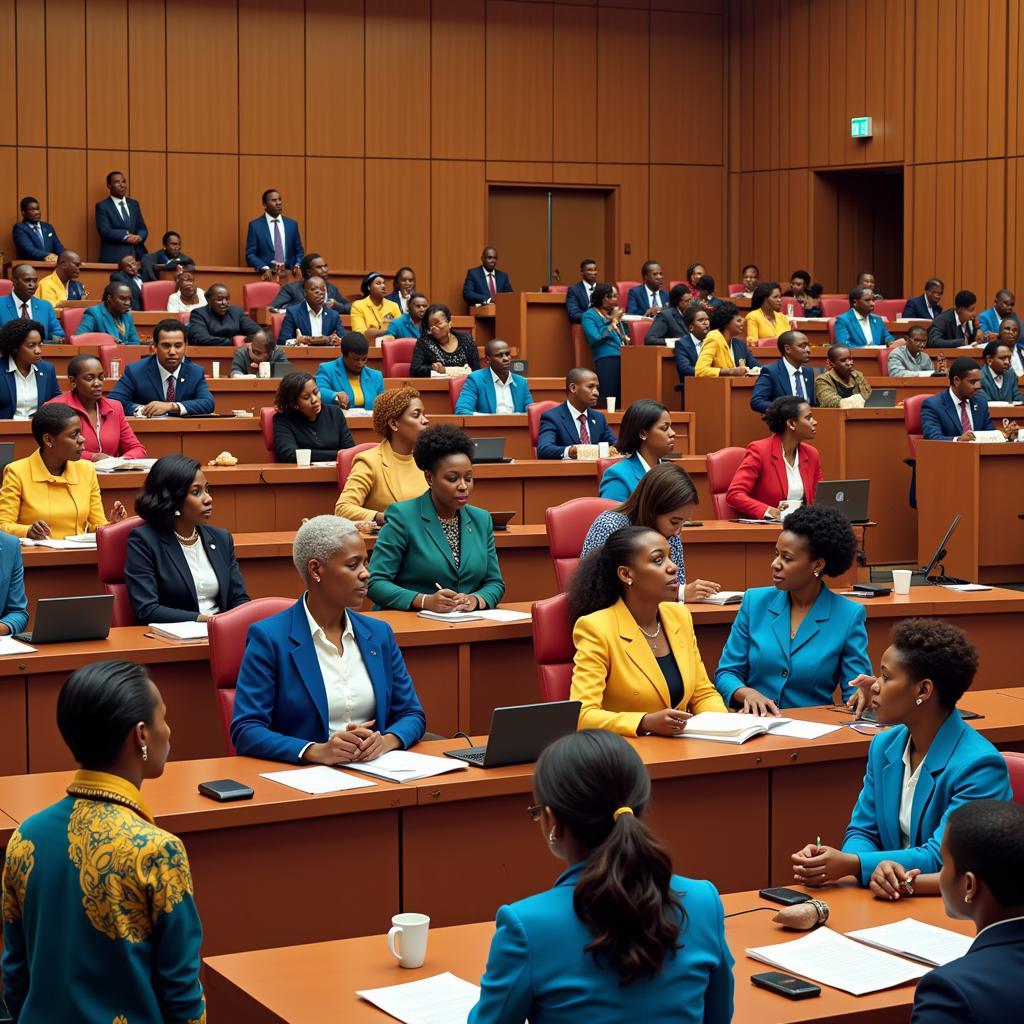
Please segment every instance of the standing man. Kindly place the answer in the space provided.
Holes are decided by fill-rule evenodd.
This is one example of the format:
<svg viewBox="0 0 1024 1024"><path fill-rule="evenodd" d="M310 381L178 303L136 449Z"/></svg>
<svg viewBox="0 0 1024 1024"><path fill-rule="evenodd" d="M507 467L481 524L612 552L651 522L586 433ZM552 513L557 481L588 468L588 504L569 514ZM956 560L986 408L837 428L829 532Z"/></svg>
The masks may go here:
<svg viewBox="0 0 1024 1024"><path fill-rule="evenodd" d="M55 307L59 307L67 301L78 301L87 297L87 293L80 282L81 257L76 253L65 249L58 257L53 273L46 276L39 283L37 294L38 298L45 300Z"/></svg>
<svg viewBox="0 0 1024 1024"><path fill-rule="evenodd" d="M1001 289L995 294L993 307L984 311L978 318L979 326L989 342L997 339L1002 321L1006 319L1013 319L1020 326L1020 320L1014 310L1015 304L1015 294L1007 289Z"/></svg>
<svg viewBox="0 0 1024 1024"><path fill-rule="evenodd" d="M30 264L19 264L12 270L13 289L12 293L0 299L0 326L16 318L29 319L42 324L45 330L43 341L50 339L64 340L65 336L64 330L57 320L51 303L36 297L38 281L35 269Z"/></svg>
<svg viewBox="0 0 1024 1024"><path fill-rule="evenodd" d="M258 272L262 280L271 280L289 270L298 276L304 253L298 222L283 215L283 202L280 192L275 189L267 189L261 198L265 213L249 223L246 244L246 263Z"/></svg>
<svg viewBox="0 0 1024 1024"><path fill-rule="evenodd" d="M118 263L118 269L110 274L110 281L125 284L129 287L131 295L131 309L138 311L143 310L142 294L141 290L143 279L140 275L140 263L133 255L125 255Z"/></svg>
<svg viewBox="0 0 1024 1024"><path fill-rule="evenodd" d="M117 263L126 255L133 255L139 260L147 253L145 242L148 236L148 230L138 201L127 197L128 186L126 177L121 171L113 171L107 174L106 181L109 197L96 204L95 211L96 227L101 241L99 259L100 263Z"/></svg>
<svg viewBox="0 0 1024 1024"><path fill-rule="evenodd" d="M506 341L492 338L485 346L485 355L489 367L472 372L467 377L454 410L454 415L497 414L509 414L524 413L527 406L534 403L527 380L521 376L511 373L511 349Z"/></svg>
<svg viewBox="0 0 1024 1024"><path fill-rule="evenodd" d="M286 310L288 307L304 301L304 286L307 279L313 276L320 277L327 283L327 293L326 306L340 315L350 313L350 304L329 280L328 266L325 259L318 253L307 253L300 262L301 280L291 281L283 285L276 296L269 304L270 310L279 312Z"/></svg>
<svg viewBox="0 0 1024 1024"><path fill-rule="evenodd" d="M613 446L618 443L602 413L596 411L600 393L599 381L595 372L585 368L573 368L566 377L566 403L547 410L541 416L537 444L537 457L541 459L577 459L577 444L598 444L606 442Z"/></svg>
<svg viewBox="0 0 1024 1024"><path fill-rule="evenodd" d="M23 219L12 228L12 235L15 245L17 258L54 263L64 249L53 226L41 220L41 207L38 199L32 196L27 196L21 199L20 206Z"/></svg>
<svg viewBox="0 0 1024 1024"><path fill-rule="evenodd" d="M662 288L664 276L661 265L654 261L646 261L642 266L643 283L629 290L626 310L626 314L653 318L665 307L669 305L669 295Z"/></svg>
<svg viewBox="0 0 1024 1024"><path fill-rule="evenodd" d="M498 253L494 247L488 246L481 253L481 266L470 268L467 272L463 289L463 299L469 307L492 303L499 292L512 292L513 288L508 275L497 268Z"/></svg>
<svg viewBox="0 0 1024 1024"><path fill-rule="evenodd" d="M181 236L176 231L167 231L163 236L161 249L144 257L141 261L140 275L143 281L148 282L159 280L161 272L170 271L178 272L181 267L187 265L194 265L193 259L182 252Z"/></svg>
<svg viewBox="0 0 1024 1024"><path fill-rule="evenodd" d="M818 404L815 395L814 374L808 365L811 357L810 343L806 335L799 331L788 330L777 338L777 347L782 358L775 363L763 369L755 385L750 402L751 409L763 414L775 398L792 395L804 400L813 406Z"/></svg>
<svg viewBox="0 0 1024 1024"><path fill-rule="evenodd" d="M969 290L961 290L954 296L954 308L946 311L935 318L929 330L928 346L934 348L951 348L979 344L983 339L976 313L977 296Z"/></svg>
<svg viewBox="0 0 1024 1024"><path fill-rule="evenodd" d="M592 293L598 281L598 266L597 261L591 258L582 260L580 266L581 280L569 288L566 295L566 309L570 324L577 324L581 323L583 315L590 307Z"/></svg>
<svg viewBox="0 0 1024 1024"><path fill-rule="evenodd" d="M944 284L939 278L932 278L927 281L924 287L922 295L909 299L904 308L902 316L906 319L916 318L934 320L942 311L941 300L944 293Z"/></svg>

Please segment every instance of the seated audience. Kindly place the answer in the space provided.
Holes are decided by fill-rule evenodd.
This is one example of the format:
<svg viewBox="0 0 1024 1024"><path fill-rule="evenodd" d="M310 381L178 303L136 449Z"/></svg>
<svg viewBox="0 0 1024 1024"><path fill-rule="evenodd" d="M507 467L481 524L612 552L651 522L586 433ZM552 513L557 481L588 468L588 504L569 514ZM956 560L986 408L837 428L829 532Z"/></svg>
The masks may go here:
<svg viewBox="0 0 1024 1024"><path fill-rule="evenodd" d="M365 334L369 341L386 332L390 323L401 316L402 312L398 305L386 298L388 288L384 275L378 272L371 272L365 276L361 284L361 293L364 297L351 305L351 330Z"/></svg>
<svg viewBox="0 0 1024 1024"><path fill-rule="evenodd" d="M507 273L497 269L498 254L494 247L488 246L482 252L480 266L470 268L467 272L463 288L463 298L467 306L483 305L492 303L498 292L512 292L513 288Z"/></svg>
<svg viewBox="0 0 1024 1024"><path fill-rule="evenodd" d="M454 409L455 415L494 414L522 414L533 401L526 378L511 372L512 356L508 343L500 339L491 339L485 346L485 357L489 365L468 375Z"/></svg>
<svg viewBox="0 0 1024 1024"><path fill-rule="evenodd" d="M927 327L916 325L909 329L905 337L905 345L892 347L889 354L887 372L891 377L944 375L947 370L945 356L941 354L937 356L934 364L926 352L928 337Z"/></svg>
<svg viewBox="0 0 1024 1024"><path fill-rule="evenodd" d="M714 278L708 274L704 274L697 280L697 296L690 296L706 308L706 309L711 310L722 304L722 300L715 296L716 283Z"/></svg>
<svg viewBox="0 0 1024 1024"><path fill-rule="evenodd" d="M372 760L389 751L411 747L424 735L425 716L390 624L358 613L367 592L368 558L364 540L353 523L335 516L319 515L308 520L296 531L292 558L307 590L291 608L251 625L237 681L231 739L239 755L287 762L337 765Z"/></svg>
<svg viewBox="0 0 1024 1024"><path fill-rule="evenodd" d="M820 576L839 577L852 567L857 543L851 526L841 512L822 506L807 505L792 512L784 521L771 567L773 586L747 589L718 663L714 683L727 704L750 714L779 715L779 709L830 704L838 687L842 697L861 709L866 703L858 689L871 671L864 606L832 592Z"/></svg>
<svg viewBox="0 0 1024 1024"><path fill-rule="evenodd" d="M697 304L692 304L687 307L682 316L684 333L676 340L674 350L675 363L680 383L684 383L686 377L693 377L702 346L710 330L710 315L704 307Z"/></svg>
<svg viewBox="0 0 1024 1024"><path fill-rule="evenodd" d="M617 448L625 458L608 466L600 480L599 493L602 498L625 502L646 473L673 450L675 434L668 409L662 403L649 399L640 399L630 405L623 415Z"/></svg>
<svg viewBox="0 0 1024 1024"><path fill-rule="evenodd" d="M752 298L755 290L759 282L759 268L753 264L746 264L741 269L741 276L742 290L736 294L748 298Z"/></svg>
<svg viewBox="0 0 1024 1024"><path fill-rule="evenodd" d="M9 321L0 328L0 369L4 386L0 388L0 420L29 420L40 406L60 394L54 366L42 360L43 326L34 320L17 319Z"/></svg>
<svg viewBox="0 0 1024 1024"><path fill-rule="evenodd" d="M586 258L580 262L581 280L570 286L566 293L566 310L570 324L577 324L581 323L583 315L591 307L591 294L598 281L598 262L591 258Z"/></svg>
<svg viewBox="0 0 1024 1024"><path fill-rule="evenodd" d="M661 265L655 261L646 261L641 268L642 283L630 289L628 293L625 313L633 316L654 317L664 308L669 305L669 297L662 287L664 275ZM592 307L596 305L592 296Z"/></svg>
<svg viewBox="0 0 1024 1024"><path fill-rule="evenodd" d="M689 333L683 320L685 312L694 300L686 284L677 284L669 291L667 305L658 312L649 328L645 338L645 345L664 345L666 338L682 339Z"/></svg>
<svg viewBox="0 0 1024 1024"><path fill-rule="evenodd" d="M65 404L78 413L85 442L82 458L95 462L111 457L129 459L146 459L146 449L127 421L121 403L103 396L105 376L100 358L87 353L73 356L68 365L69 391L52 398L51 402Z"/></svg>
<svg viewBox="0 0 1024 1024"><path fill-rule="evenodd" d="M709 679L700 657L690 612L678 602L679 584L677 565L670 558L668 541L659 531L641 526L628 526L613 533L602 546L583 558L570 582L569 595L575 653L570 698L581 702L579 729L604 728L626 736L654 735L675 736L683 732L689 714L704 711L726 712L726 706Z"/></svg>
<svg viewBox="0 0 1024 1024"><path fill-rule="evenodd" d="M259 329L259 325L248 316L240 306L231 305L229 289L222 284L214 284L206 291L206 305L192 309L188 323L188 339L191 344L207 346L232 345L235 336L246 336Z"/></svg>
<svg viewBox="0 0 1024 1024"><path fill-rule="evenodd" d="M57 257L53 272L39 281L37 292L38 298L49 303L56 308L62 307L65 302L83 300L87 294L80 281L81 265L81 258L77 253L70 250L65 250Z"/></svg>
<svg viewBox="0 0 1024 1024"><path fill-rule="evenodd" d="M283 344L298 343L306 338L328 344L336 344L340 341L338 332L342 329L340 315L325 306L326 282L315 275L304 279L304 301L288 307L280 328L279 339Z"/></svg>
<svg viewBox="0 0 1024 1024"><path fill-rule="evenodd" d="M1019 329L1020 321L1014 310L1015 304L1015 294L1007 289L1001 289L995 293L994 305L980 314L978 318L978 325L988 341L996 340L1002 322L1008 319L1016 321Z"/></svg>
<svg viewBox="0 0 1024 1024"><path fill-rule="evenodd" d="M954 297L954 308L946 311L935 317L929 330L929 347L948 348L970 346L981 343L983 333L976 314L977 299L975 294L968 290L960 290Z"/></svg>
<svg viewBox="0 0 1024 1024"><path fill-rule="evenodd" d="M695 376L745 376L749 368L761 366L748 348L744 339L745 321L742 313L733 302L724 302L710 314L710 330L704 339L695 367Z"/></svg>
<svg viewBox="0 0 1024 1024"><path fill-rule="evenodd" d="M706 270L703 264L696 262L689 265L686 271L686 285L691 294L691 298L697 298L699 293L698 284L701 277L705 275Z"/></svg>
<svg viewBox="0 0 1024 1024"><path fill-rule="evenodd" d="M1024 376L1024 344L1021 340L1021 330L1019 324L1013 320L1006 320L1000 325L999 340L1008 345L1012 352L1011 371L1018 376Z"/></svg>
<svg viewBox="0 0 1024 1024"><path fill-rule="evenodd" d="M386 298L395 303L403 314L407 311L410 297L415 292L416 284L415 272L412 267L404 266L397 271L393 279L393 290Z"/></svg>
<svg viewBox="0 0 1024 1024"><path fill-rule="evenodd" d="M148 230L138 201L127 197L128 183L125 175L119 171L110 171L105 178L109 196L95 204L95 224L100 240L99 263L117 264L124 255L131 254L140 259L147 253L145 243L148 236Z"/></svg>
<svg viewBox="0 0 1024 1024"><path fill-rule="evenodd" d="M0 530L20 538L60 540L90 532L107 523L95 470L90 462L82 459L84 444L81 420L76 411L65 404L55 403L42 406L31 420L33 436L39 447L32 455L9 464L4 470L0 496ZM115 501L110 515L115 522L123 519L127 513L121 501Z"/></svg>
<svg viewBox="0 0 1024 1024"><path fill-rule="evenodd" d="M941 300L944 293L944 284L939 278L932 278L925 283L922 295L907 300L902 314L905 319L923 319L934 320L942 311Z"/></svg>
<svg viewBox="0 0 1024 1024"><path fill-rule="evenodd" d="M12 234L17 258L52 263L65 251L53 226L41 220L41 207L38 199L32 196L24 196L19 203L23 219L12 227Z"/></svg>
<svg viewBox="0 0 1024 1024"><path fill-rule="evenodd" d="M416 498L391 504L376 542L370 564L369 596L377 608L436 612L465 611L496 607L506 590L498 562L490 513L468 504L473 490L472 439L452 425L429 426L416 441L412 456L426 479L427 491Z"/></svg>
<svg viewBox="0 0 1024 1024"><path fill-rule="evenodd" d="M310 449L312 462L335 461L339 450L353 447L355 443L340 406L335 403L323 405L316 379L306 371L295 371L282 378L275 399L276 414L273 419L274 452L278 461L284 463L297 463L297 449Z"/></svg>
<svg viewBox="0 0 1024 1024"><path fill-rule="evenodd" d="M624 312L619 303L617 291L614 285L602 283L596 286L592 293L592 307L584 315L581 324L586 342L590 347L595 370L600 382L601 392L606 398L618 398L621 393L621 348L631 343L629 329L623 320Z"/></svg>
<svg viewBox="0 0 1024 1024"><path fill-rule="evenodd" d="M340 315L349 313L350 305L334 284L330 282L328 265L320 253L308 253L302 259L300 265L301 280L284 283L275 297L269 304L271 311L282 312L291 306L304 301L304 284L306 279L312 276L318 276L326 282L327 296L325 302L326 307Z"/></svg>
<svg viewBox="0 0 1024 1024"><path fill-rule="evenodd" d="M160 280L163 273L172 272L179 273L184 266L194 266L195 262L191 257L183 253L180 235L174 231L166 231L162 237L162 248L153 253L149 253L142 257L140 271L143 282L150 282Z"/></svg>
<svg viewBox="0 0 1024 1024"><path fill-rule="evenodd" d="M208 482L198 461L183 455L172 454L159 458L148 473L141 493L135 499L135 511L145 522L129 534L123 574L136 621L140 624L187 621L208 622L212 616L250 601L236 558L231 532L209 525L214 505Z"/></svg>
<svg viewBox="0 0 1024 1024"><path fill-rule="evenodd" d="M101 304L86 309L79 326L74 334L101 333L109 335L118 344L139 345L141 341L136 329L131 313L131 294L129 286L122 282L111 281L104 287Z"/></svg>
<svg viewBox="0 0 1024 1024"><path fill-rule="evenodd" d="M990 742L963 720L955 707L977 674L978 652L961 629L938 619L904 619L892 629L891 644L882 656L880 676L869 680L871 704L879 724L890 727L872 738L862 789L854 807L841 849L811 843L791 857L796 882L813 888L851 876L866 887L877 874L876 886L888 879L903 883L908 872L936 872L941 868L940 849L949 813L976 800L1012 800L1006 761Z"/></svg>
<svg viewBox="0 0 1024 1024"><path fill-rule="evenodd" d="M372 522L379 526L383 525L387 508L395 502L403 502L421 495L428 488L424 476L413 459L412 452L419 435L429 424L419 392L409 386L382 392L373 404L373 423L375 431L382 439L379 445L355 456L350 471L336 505L335 514L359 523Z"/></svg>
<svg viewBox="0 0 1024 1024"><path fill-rule="evenodd" d="M283 215L283 201L280 191L271 187L262 193L261 200L265 213L249 222L245 250L247 265L253 268L263 280L271 280L290 270L294 273L299 273L304 253L298 222Z"/></svg>
<svg viewBox="0 0 1024 1024"><path fill-rule="evenodd" d="M81 1021L128 1022L128 1017L116 1011L126 1007L134 1022L201 1022L207 1018L200 976L202 931L194 897L188 859L181 839L158 827L140 791L144 780L160 778L169 755L171 734L162 697L142 666L126 661L99 661L74 670L60 689L56 714L60 734L79 766L61 800L23 820L8 842L3 877L3 982L8 1009L15 1020L68 1024ZM68 970L69 949L74 949L75 970Z"/></svg>
<svg viewBox="0 0 1024 1024"><path fill-rule="evenodd" d="M924 439L973 442L975 430L992 430L997 429L989 413L987 400L982 393L982 378L980 365L969 357L957 357L949 366L950 389L924 399L921 406L921 419Z"/></svg>
<svg viewBox="0 0 1024 1024"><path fill-rule="evenodd" d="M584 557L603 546L614 532L629 526L642 526L660 533L668 541L669 556L678 569L679 600L697 602L720 590L719 584L699 579L686 583L681 530L698 501L696 489L688 474L675 463L665 463L654 467L642 478L626 501L616 508L601 512L589 528L580 554Z"/></svg>
<svg viewBox="0 0 1024 1024"><path fill-rule="evenodd" d="M795 396L782 396L774 400L762 416L773 436L752 441L727 491L727 503L739 517L780 519L780 501L813 503L817 484L822 478L819 453L810 443L816 435L816 423L811 406Z"/></svg>
<svg viewBox="0 0 1024 1024"><path fill-rule="evenodd" d="M448 307L442 304L433 304L427 307L421 322L421 333L414 348L411 360L410 375L414 377L429 377L431 373L446 374L449 368L462 368L468 372L480 369L477 347L471 335L454 331L451 324L451 313Z"/></svg>
<svg viewBox="0 0 1024 1024"><path fill-rule="evenodd" d="M831 345L827 353L827 370L815 378L814 393L817 400L815 404L827 408L858 408L863 406L872 389L863 373L854 367L854 359L851 351L848 347L840 345Z"/></svg>
<svg viewBox="0 0 1024 1024"><path fill-rule="evenodd" d="M191 264L182 267L176 278L176 289L168 296L167 312L174 313L189 313L208 304L204 290L196 285L195 270Z"/></svg>
<svg viewBox="0 0 1024 1024"><path fill-rule="evenodd" d="M118 269L110 274L110 281L125 284L129 287L131 299L131 308L136 311L141 311L143 307L141 286L144 280L139 273L140 263L134 255L126 254L118 263Z"/></svg>
<svg viewBox="0 0 1024 1024"><path fill-rule="evenodd" d="M781 313L782 303L781 288L777 281L759 283L751 299L751 312L745 317L745 329L747 342L756 346L764 339L772 340L791 330L790 319Z"/></svg>
<svg viewBox="0 0 1024 1024"><path fill-rule="evenodd" d="M819 297L812 295L810 291L812 280L809 272L801 269L793 272L790 277L790 288L783 293L783 299L791 298L803 308L803 317L819 317L821 313L819 304ZM783 309L787 304L783 302Z"/></svg>
<svg viewBox="0 0 1024 1024"><path fill-rule="evenodd" d="M774 399L786 395L792 395L806 401L811 405L817 405L815 377L814 371L809 365L811 357L810 343L806 335L796 330L788 330L778 337L776 344L782 358L764 367L755 384L749 404L754 411L764 413Z"/></svg>
<svg viewBox="0 0 1024 1024"><path fill-rule="evenodd" d="M260 364L269 363L273 366L288 363L285 348L276 344L269 330L261 328L247 336L247 342L234 350L229 377L245 377L258 376Z"/></svg>
<svg viewBox="0 0 1024 1024"><path fill-rule="evenodd" d="M834 343L849 347L880 346L892 344L894 340L881 317L874 314L875 297L871 288L858 286L849 293L851 309L836 318L834 324Z"/></svg>
<svg viewBox="0 0 1024 1024"><path fill-rule="evenodd" d="M597 374L585 368L573 368L566 376L566 402L554 408L546 410L541 414L536 448L538 459L577 459L577 444L596 445L604 443L614 446L617 442L603 414L596 411L600 390Z"/></svg>
<svg viewBox="0 0 1024 1024"><path fill-rule="evenodd" d="M877 290L875 277L872 271L864 270L857 274L856 286L861 288L870 289L875 300L880 300L884 298Z"/></svg>
<svg viewBox="0 0 1024 1024"><path fill-rule="evenodd" d="M159 322L153 329L154 354L136 362L128 363L109 396L122 404L127 415L149 417L166 416L210 416L214 411L214 400L208 386L203 368L187 359L187 344L184 325L174 318Z"/></svg>
<svg viewBox="0 0 1024 1024"><path fill-rule="evenodd" d="M429 305L429 301L422 293L414 292L408 298L406 312L389 323L386 332L387 337L402 338L419 338L424 331L423 318Z"/></svg>
<svg viewBox="0 0 1024 1024"><path fill-rule="evenodd" d="M10 275L13 283L13 289L11 293L0 298L0 326L10 321L18 318L34 320L43 327L43 341L53 339L62 341L65 337L65 332L56 317L51 303L35 296L38 286L38 279L35 269L27 264L19 264L13 268Z"/></svg>
<svg viewBox="0 0 1024 1024"><path fill-rule="evenodd" d="M1012 349L1004 342L995 340L988 342L983 352L985 363L981 370L982 391L989 402L1024 402L1016 377L1011 371Z"/></svg>
<svg viewBox="0 0 1024 1024"><path fill-rule="evenodd" d="M651 782L638 754L622 738L593 729L557 740L542 753L533 775L534 806L528 808L552 854L569 865L551 889L499 908L478 1004L470 1012L467 1024L510 1024L528 1019L534 1024L552 1024L567 1020L606 1024L637 1019L638 1010L650 1022L671 1020L677 1024L727 1024L733 1017L733 960L726 942L722 904L712 883L673 875L670 855L641 819L650 801Z"/></svg>
<svg viewBox="0 0 1024 1024"><path fill-rule="evenodd" d="M384 390L384 380L383 373L367 366L369 345L366 337L357 332L347 332L341 340L341 356L337 359L320 363L316 372L316 380L324 402L334 402L344 410L372 410L376 399Z"/></svg>

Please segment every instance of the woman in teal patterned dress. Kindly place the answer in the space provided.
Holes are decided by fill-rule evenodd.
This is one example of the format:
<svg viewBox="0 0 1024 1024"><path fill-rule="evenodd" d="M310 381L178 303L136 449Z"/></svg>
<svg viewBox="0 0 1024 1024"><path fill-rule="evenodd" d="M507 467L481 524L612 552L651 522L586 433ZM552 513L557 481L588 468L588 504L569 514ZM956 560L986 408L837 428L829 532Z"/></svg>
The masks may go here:
<svg viewBox="0 0 1024 1024"><path fill-rule="evenodd" d="M5 998L14 1020L29 1024L206 1024L205 1002L199 978L201 931L185 849L178 838L156 826L139 790L144 779L161 776L171 747L162 697L141 666L127 662L101 662L76 670L63 685L57 705L58 728L80 766L62 800L25 820L9 840L3 874L3 983Z"/></svg>

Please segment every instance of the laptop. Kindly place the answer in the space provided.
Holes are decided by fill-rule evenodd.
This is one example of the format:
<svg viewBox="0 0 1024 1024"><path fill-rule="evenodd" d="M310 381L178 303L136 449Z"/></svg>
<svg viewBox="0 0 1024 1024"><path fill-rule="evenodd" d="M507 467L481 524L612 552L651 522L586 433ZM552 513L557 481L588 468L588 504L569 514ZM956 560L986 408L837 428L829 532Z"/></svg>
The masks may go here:
<svg viewBox="0 0 1024 1024"><path fill-rule="evenodd" d="M822 481L817 485L814 504L831 508L843 514L851 524L860 524L868 522L869 479L854 480Z"/></svg>
<svg viewBox="0 0 1024 1024"><path fill-rule="evenodd" d="M487 746L444 751L445 756L465 761L475 766L486 768L534 762L548 745L557 739L576 731L581 707L581 701L562 701L493 709L489 736Z"/></svg>
<svg viewBox="0 0 1024 1024"><path fill-rule="evenodd" d="M489 464L510 462L513 460L504 458L505 442L505 437L481 437L473 438L474 452L471 461L475 464Z"/></svg>
<svg viewBox="0 0 1024 1024"><path fill-rule="evenodd" d="M17 633L16 638L34 645L95 640L107 638L111 627L114 595L103 594L83 596L50 598L40 599L37 603L32 632Z"/></svg>
<svg viewBox="0 0 1024 1024"><path fill-rule="evenodd" d="M491 512L492 524L492 528L496 531L504 531L508 529L509 522L513 519L518 512L513 511L509 512Z"/></svg>
<svg viewBox="0 0 1024 1024"><path fill-rule="evenodd" d="M866 399L864 406L866 408L893 408L896 404L896 389L892 388L874 388Z"/></svg>
<svg viewBox="0 0 1024 1024"><path fill-rule="evenodd" d="M970 581L939 575L932 577L933 572L947 553L947 545L961 518L960 514L956 514L947 530L939 543L935 552L927 565L922 569L913 571L911 578L911 586L917 586L939 584L962 584Z"/></svg>
<svg viewBox="0 0 1024 1024"><path fill-rule="evenodd" d="M295 371L294 366L286 360L271 363L271 379L279 379L285 377L286 375Z"/></svg>

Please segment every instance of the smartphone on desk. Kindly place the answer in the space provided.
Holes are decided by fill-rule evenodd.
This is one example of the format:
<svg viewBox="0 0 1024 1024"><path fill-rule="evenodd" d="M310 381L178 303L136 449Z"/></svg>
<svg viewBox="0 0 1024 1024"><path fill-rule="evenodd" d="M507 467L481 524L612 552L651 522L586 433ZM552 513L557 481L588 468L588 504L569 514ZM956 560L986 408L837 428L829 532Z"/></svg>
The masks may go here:
<svg viewBox="0 0 1024 1024"><path fill-rule="evenodd" d="M255 791L250 787L235 780L222 779L199 783L198 790L201 795L218 802L225 802L252 799Z"/></svg>
<svg viewBox="0 0 1024 1024"><path fill-rule="evenodd" d="M786 906L797 905L809 901L812 897L800 891L784 887L763 888L758 892L761 898Z"/></svg>
<svg viewBox="0 0 1024 1024"><path fill-rule="evenodd" d="M804 980L781 972L766 972L750 976L754 985L795 1000L804 999L819 996L821 991L820 987Z"/></svg>

